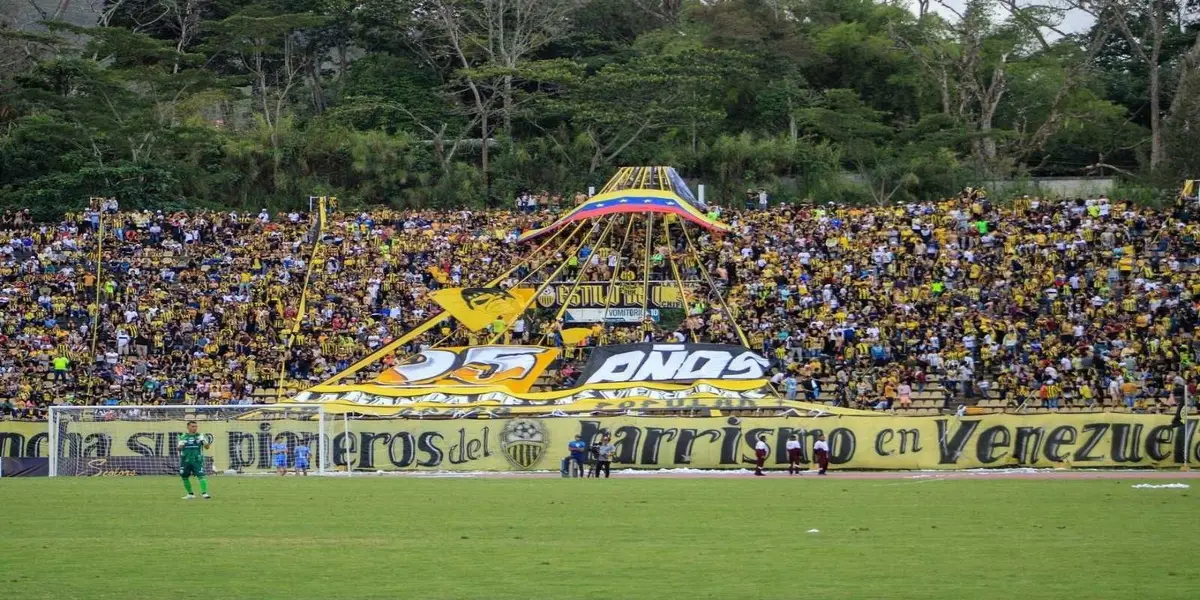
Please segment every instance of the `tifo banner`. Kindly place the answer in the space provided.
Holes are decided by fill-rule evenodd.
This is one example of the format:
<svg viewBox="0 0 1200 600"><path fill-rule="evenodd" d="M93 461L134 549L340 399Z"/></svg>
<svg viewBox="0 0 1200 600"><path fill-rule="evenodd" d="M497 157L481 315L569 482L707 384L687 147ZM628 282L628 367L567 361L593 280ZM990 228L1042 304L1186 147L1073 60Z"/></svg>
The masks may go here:
<svg viewBox="0 0 1200 600"><path fill-rule="evenodd" d="M635 414L632 416L651 416L655 413L676 414L684 410L691 416L719 416L724 411L761 411L762 416L793 415L806 415L813 416L861 414L868 411L830 407L813 403L788 400L776 397L750 398L711 395L699 396L661 390L644 390L645 396L624 399L614 398L598 398L579 400L567 405L502 405L487 403L476 403L462 405L421 402L410 404L366 404L350 400L322 403L329 414L356 414L383 417L396 417L421 418L439 416L462 418L473 416L503 417L522 416L554 416L614 414Z"/></svg>
<svg viewBox="0 0 1200 600"><path fill-rule="evenodd" d="M558 349L533 346L478 346L429 349L406 358L399 363L380 374L376 381L379 385L400 386L450 387L459 386L499 386L514 392L527 392L541 373L545 371L558 355Z"/></svg>
<svg viewBox="0 0 1200 600"><path fill-rule="evenodd" d="M49 442L48 425L44 422L0 421L0 457L20 458L29 457L49 457Z"/></svg>
<svg viewBox="0 0 1200 600"><path fill-rule="evenodd" d="M547 286L537 297L537 304L544 308L558 308L564 305L574 309L585 308L636 308L640 310L643 306L658 309L683 307L680 290L678 283L650 282L650 296L647 302L644 282L640 281L619 282L614 285L607 282L580 283L577 288L574 284L560 284ZM697 296L696 284L684 283L688 299L695 300Z"/></svg>
<svg viewBox="0 0 1200 600"><path fill-rule="evenodd" d="M579 379L584 384L619 382L692 381L705 379L718 380L751 380L762 379L771 361L741 346L710 344L630 344L599 347L593 350Z"/></svg>
<svg viewBox="0 0 1200 600"><path fill-rule="evenodd" d="M621 467L726 469L745 468L753 463L755 441L764 435L770 448L768 467L787 466L786 441L795 434L803 443L802 462L811 463L813 442L823 434L830 444L830 459L834 469L956 469L990 467L1174 467L1186 462L1200 465L1200 419L1189 419L1184 427L1171 427L1170 416L1101 413L1054 415L990 415L973 418L941 417L709 418L528 418L434 421L403 419L352 420L336 428L329 439L333 464L368 470L557 470L569 442L579 433L588 444L598 443L604 432L611 433L617 451L614 462ZM316 421L281 420L262 422L217 421L200 423L200 431L215 436L210 454L215 469L270 469L271 443L316 445ZM110 460L125 457L177 457L174 442L185 429L184 420L164 422L113 421L88 423L87 436L68 430L61 437L63 457ZM32 450L46 456L46 424L1 423L4 450Z"/></svg>
<svg viewBox="0 0 1200 600"><path fill-rule="evenodd" d="M440 290L430 294L430 298L471 331L477 331L488 327L497 319L509 320L523 312L525 307L530 304L536 290L529 288L506 290L499 288L453 288Z"/></svg>
<svg viewBox="0 0 1200 600"><path fill-rule="evenodd" d="M652 382L596 384L552 391L516 393L499 386L400 387L369 384L318 386L297 395L295 401L302 404L315 403L351 403L371 414L391 416L413 414L426 414L426 410L444 410L445 414L475 408L492 410L498 414L525 412L539 414L554 410L566 412L590 412L594 410L685 409L709 408L714 409L817 408L824 412L842 414L871 414L867 411L812 405L786 401L770 390L765 380L741 380L713 381L705 380L687 384ZM416 412L398 412L399 407L409 408Z"/></svg>

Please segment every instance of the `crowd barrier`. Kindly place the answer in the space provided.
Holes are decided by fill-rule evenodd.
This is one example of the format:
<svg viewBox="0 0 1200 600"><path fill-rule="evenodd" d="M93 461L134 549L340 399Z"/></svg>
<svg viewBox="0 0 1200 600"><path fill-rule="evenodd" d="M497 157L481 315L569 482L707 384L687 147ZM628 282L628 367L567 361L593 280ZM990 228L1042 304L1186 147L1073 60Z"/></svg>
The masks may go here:
<svg viewBox="0 0 1200 600"><path fill-rule="evenodd" d="M843 469L898 470L953 469L1024 466L1037 467L1173 467L1200 462L1200 441L1194 433L1200 419L1188 419L1185 426L1172 426L1170 415L1096 414L997 415L954 417L839 416L818 418L641 417L470 419L426 421L399 418L334 421L326 431L331 467L373 471L416 470L488 471L556 470L576 434L589 443L598 443L603 433L610 433L617 450L613 466L629 468L738 469L753 465L755 442L764 435L771 448L768 467L787 466L786 441L795 434L804 442L803 463L810 463L812 443L822 434L828 439L832 467ZM215 421L202 423L201 430L215 437L209 454L216 470L270 469L270 445L274 442L316 445L319 425L313 421L282 419L268 422ZM111 458L118 464L125 458L174 458L176 437L184 431L185 421L129 421L98 422L88 434L60 435L63 457ZM15 458L47 457L50 451L47 424L35 422L4 422L0 424L0 456Z"/></svg>

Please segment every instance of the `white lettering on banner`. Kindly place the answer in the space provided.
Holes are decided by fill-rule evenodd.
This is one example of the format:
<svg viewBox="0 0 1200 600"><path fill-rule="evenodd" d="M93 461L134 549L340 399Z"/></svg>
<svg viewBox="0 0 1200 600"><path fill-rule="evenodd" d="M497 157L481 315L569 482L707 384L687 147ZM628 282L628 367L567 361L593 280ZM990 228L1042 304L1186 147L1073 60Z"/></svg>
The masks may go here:
<svg viewBox="0 0 1200 600"><path fill-rule="evenodd" d="M407 382L413 382L432 379L445 373L453 367L456 361L457 353L451 351L433 350L424 350L409 362L398 364L392 368Z"/></svg>
<svg viewBox="0 0 1200 600"><path fill-rule="evenodd" d="M689 354L683 366L674 376L675 379L687 380L704 379L715 379L719 378L732 357L728 352L718 351L696 351Z"/></svg>
<svg viewBox="0 0 1200 600"><path fill-rule="evenodd" d="M642 323L647 313L656 323L660 318L660 309L651 309L644 311L640 308L611 308L607 309L599 308L571 308L566 311L564 321L568 323L588 323L592 322L627 323Z"/></svg>
<svg viewBox="0 0 1200 600"><path fill-rule="evenodd" d="M735 379L755 379L763 377L765 373L765 369L770 365L769 361L751 352L747 352L734 357L728 366L729 372L725 377Z"/></svg>
<svg viewBox="0 0 1200 600"><path fill-rule="evenodd" d="M403 406L419 403L468 404L483 402L495 402L501 405L517 406L530 404L528 400L501 392L491 392L483 394L449 394L437 392L409 397L398 397L370 394L357 391L338 393L301 393L296 400L300 402L348 401L369 405ZM575 402L594 399L613 400L632 398L659 400L685 399L702 395L733 399L761 399L769 396L762 390L736 391L705 384L700 384L683 390L661 390L636 386L607 390L581 389L567 393L563 397L541 401L559 405L568 405Z"/></svg>
<svg viewBox="0 0 1200 600"><path fill-rule="evenodd" d="M678 371L688 357L686 352L651 352L646 358L632 379L636 381L651 381L659 378L664 374L668 376Z"/></svg>
<svg viewBox="0 0 1200 600"><path fill-rule="evenodd" d="M468 351L464 364L479 363L492 366L498 371L504 371L508 369L519 369L525 373L534 368L536 361L535 356L544 353L545 349L537 348L509 348L492 346L472 348Z"/></svg>
<svg viewBox="0 0 1200 600"><path fill-rule="evenodd" d="M382 383L405 385L444 385L448 384L477 385L494 384L526 378L537 368L539 358L558 351L551 348L516 346L482 346L455 350L427 349L394 366L386 379L381 377Z"/></svg>
<svg viewBox="0 0 1200 600"><path fill-rule="evenodd" d="M768 360L748 350L737 351L689 349L687 345L671 344L656 344L649 350L634 350L613 354L603 358L603 362L588 376L584 384L615 382L660 381L693 381L703 379L757 379L762 377L770 364Z"/></svg>

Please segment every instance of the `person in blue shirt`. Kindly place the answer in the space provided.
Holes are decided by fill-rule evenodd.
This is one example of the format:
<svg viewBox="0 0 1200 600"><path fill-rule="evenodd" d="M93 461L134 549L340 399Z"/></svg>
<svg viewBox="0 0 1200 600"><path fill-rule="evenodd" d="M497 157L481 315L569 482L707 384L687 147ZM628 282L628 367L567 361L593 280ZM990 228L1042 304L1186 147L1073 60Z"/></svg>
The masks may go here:
<svg viewBox="0 0 1200 600"><path fill-rule="evenodd" d="M286 475L287 469L287 444L281 441L277 441L272 444L271 448L273 459L273 466L281 476Z"/></svg>
<svg viewBox="0 0 1200 600"><path fill-rule="evenodd" d="M797 393L798 383L795 377L789 374L789 375L783 382L785 387L786 397L787 400L795 400Z"/></svg>
<svg viewBox="0 0 1200 600"><path fill-rule="evenodd" d="M585 473L584 469L587 452L587 445L582 439L581 435L577 434L573 440L569 442L568 447L570 455L563 459L561 467L564 476L569 476L570 462L574 462L578 465L580 477Z"/></svg>
<svg viewBox="0 0 1200 600"><path fill-rule="evenodd" d="M302 471L306 477L309 466L309 461L310 447L306 444L297 444L293 450L294 466L295 474L300 475Z"/></svg>

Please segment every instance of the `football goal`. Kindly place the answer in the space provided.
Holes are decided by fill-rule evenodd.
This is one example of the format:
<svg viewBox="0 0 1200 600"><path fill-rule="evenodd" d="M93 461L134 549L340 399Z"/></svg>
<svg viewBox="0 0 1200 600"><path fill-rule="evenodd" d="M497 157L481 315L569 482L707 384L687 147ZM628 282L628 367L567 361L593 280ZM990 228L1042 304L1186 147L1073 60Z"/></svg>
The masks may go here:
<svg viewBox="0 0 1200 600"><path fill-rule="evenodd" d="M330 435L338 432L326 432L338 424L318 405L280 405L148 406L57 406L51 408L49 418L50 476L145 475L174 475L179 471L179 439L187 430L188 423L195 420L198 432L211 444L204 452L205 473L276 473L281 465L290 471L306 463L313 474L323 474L330 469Z"/></svg>

